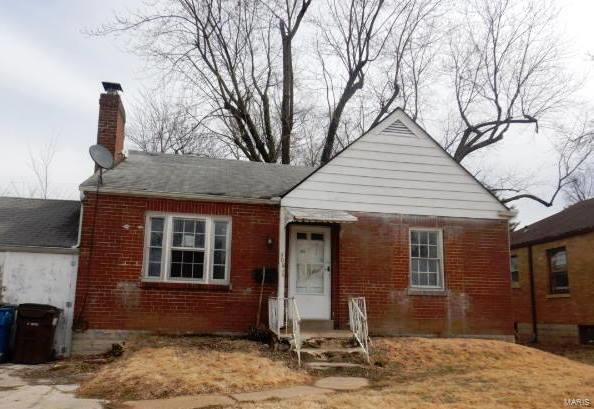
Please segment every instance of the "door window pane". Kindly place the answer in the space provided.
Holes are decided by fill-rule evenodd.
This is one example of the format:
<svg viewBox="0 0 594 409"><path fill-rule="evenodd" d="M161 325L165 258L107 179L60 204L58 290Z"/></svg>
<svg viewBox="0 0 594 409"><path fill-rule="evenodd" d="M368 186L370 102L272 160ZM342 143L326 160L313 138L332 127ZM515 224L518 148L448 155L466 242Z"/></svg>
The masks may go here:
<svg viewBox="0 0 594 409"><path fill-rule="evenodd" d="M296 254L297 273L296 282L296 292L299 294L325 294L325 252L324 235L317 233L311 233L308 239L298 239L295 244ZM307 233L297 233L297 238L301 234Z"/></svg>

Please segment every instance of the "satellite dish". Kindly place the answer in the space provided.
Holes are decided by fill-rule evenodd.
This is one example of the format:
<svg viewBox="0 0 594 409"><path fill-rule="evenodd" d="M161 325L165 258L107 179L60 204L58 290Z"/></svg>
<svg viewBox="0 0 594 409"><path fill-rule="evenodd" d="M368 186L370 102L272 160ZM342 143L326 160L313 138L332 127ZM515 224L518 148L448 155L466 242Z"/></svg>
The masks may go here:
<svg viewBox="0 0 594 409"><path fill-rule="evenodd" d="M91 157L97 166L102 169L110 169L114 166L114 161L113 157L111 153L107 148L100 144L96 144L89 148L89 152Z"/></svg>

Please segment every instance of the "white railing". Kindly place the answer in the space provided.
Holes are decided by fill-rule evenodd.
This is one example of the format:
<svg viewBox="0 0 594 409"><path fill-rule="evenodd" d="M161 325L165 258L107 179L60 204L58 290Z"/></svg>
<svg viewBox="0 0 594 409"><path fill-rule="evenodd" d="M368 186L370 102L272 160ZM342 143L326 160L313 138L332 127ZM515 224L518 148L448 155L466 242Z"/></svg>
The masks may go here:
<svg viewBox="0 0 594 409"><path fill-rule="evenodd" d="M349 299L349 319L351 331L362 349L368 363L370 363L369 352L369 345L368 326L367 317L366 302L364 297L354 297Z"/></svg>
<svg viewBox="0 0 594 409"><path fill-rule="evenodd" d="M268 302L269 314L269 329L279 337L292 337L292 347L296 352L298 360L298 365L301 366L301 357L300 355L302 342L301 335L301 317L294 297L288 298L271 297Z"/></svg>

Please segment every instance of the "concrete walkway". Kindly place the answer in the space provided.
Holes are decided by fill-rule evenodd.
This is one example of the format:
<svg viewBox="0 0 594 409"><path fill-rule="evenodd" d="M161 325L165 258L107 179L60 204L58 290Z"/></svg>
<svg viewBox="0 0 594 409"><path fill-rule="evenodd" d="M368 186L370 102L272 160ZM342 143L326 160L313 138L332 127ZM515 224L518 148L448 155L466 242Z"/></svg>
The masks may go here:
<svg viewBox="0 0 594 409"><path fill-rule="evenodd" d="M355 390L368 386L368 380L364 378L354 377L329 377L320 379L312 386L304 385L253 392L240 393L227 395L215 394L209 394L186 396L165 399L134 401L125 402L126 405L132 409L196 409L217 406L230 406L245 402L258 402L273 399L279 400L300 397L307 397L330 394L339 391Z"/></svg>
<svg viewBox="0 0 594 409"><path fill-rule="evenodd" d="M74 392L79 386L74 384L62 385L38 384L32 385L16 375L16 372L28 366L9 364L0 364L0 409L103 409L103 401L92 399L80 399L75 397Z"/></svg>

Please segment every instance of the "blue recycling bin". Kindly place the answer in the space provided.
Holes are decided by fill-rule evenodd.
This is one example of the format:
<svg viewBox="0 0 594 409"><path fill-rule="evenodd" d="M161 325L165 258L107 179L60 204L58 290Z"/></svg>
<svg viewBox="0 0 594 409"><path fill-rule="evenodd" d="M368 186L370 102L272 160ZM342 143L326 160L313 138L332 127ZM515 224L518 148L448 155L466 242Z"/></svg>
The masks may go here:
<svg viewBox="0 0 594 409"><path fill-rule="evenodd" d="M13 324L16 306L5 305L0 307L0 362L6 362L8 358L10 340L11 336L11 328Z"/></svg>

